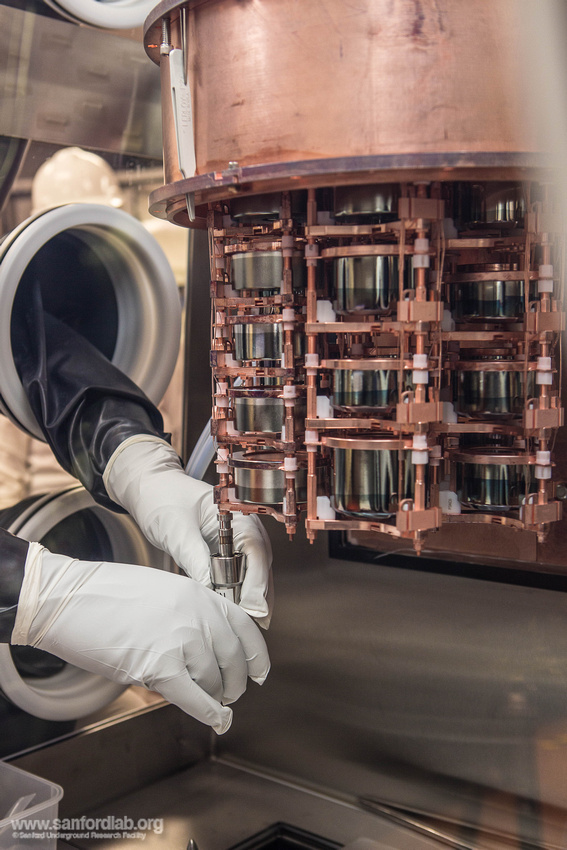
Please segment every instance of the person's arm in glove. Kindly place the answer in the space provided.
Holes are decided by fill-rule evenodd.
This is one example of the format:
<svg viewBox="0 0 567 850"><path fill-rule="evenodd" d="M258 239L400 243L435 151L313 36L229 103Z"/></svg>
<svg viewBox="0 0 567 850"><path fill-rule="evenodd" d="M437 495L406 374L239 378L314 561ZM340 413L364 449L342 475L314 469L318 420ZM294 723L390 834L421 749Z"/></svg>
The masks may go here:
<svg viewBox="0 0 567 850"><path fill-rule="evenodd" d="M186 476L176 455L167 442L160 413L144 393L81 335L67 325L45 312L39 287L33 287L25 310L13 330L14 359L25 392L37 421L60 464L80 481L99 503L113 510L125 509L135 518L146 536L157 546L171 555L179 566L195 579L209 586L209 547L217 549L218 522L211 487ZM271 614L271 548L266 532L257 518L235 514L233 525L236 548L245 551L247 564L240 605L266 628Z"/></svg>
<svg viewBox="0 0 567 850"><path fill-rule="evenodd" d="M221 734L229 728L233 713L226 705L236 700L245 690L248 676L261 685L269 672L269 659L264 640L253 621L239 607L190 579L151 568L124 564L82 561L51 553L39 544L31 543L28 550L11 639L12 644L33 646L51 653L79 667L121 683L141 685L158 692L169 701Z"/></svg>
<svg viewBox="0 0 567 850"><path fill-rule="evenodd" d="M174 450L165 441L140 435L124 441L109 459L103 478L108 495L131 514L147 538L157 547L169 553L177 564L191 577L210 587L210 552L218 550L218 510L213 500L213 490L211 486L186 475ZM240 606L267 629L271 613L271 550L269 538L260 521L254 516L247 517L235 512L232 521L235 549L246 553L246 568L241 593Z"/></svg>

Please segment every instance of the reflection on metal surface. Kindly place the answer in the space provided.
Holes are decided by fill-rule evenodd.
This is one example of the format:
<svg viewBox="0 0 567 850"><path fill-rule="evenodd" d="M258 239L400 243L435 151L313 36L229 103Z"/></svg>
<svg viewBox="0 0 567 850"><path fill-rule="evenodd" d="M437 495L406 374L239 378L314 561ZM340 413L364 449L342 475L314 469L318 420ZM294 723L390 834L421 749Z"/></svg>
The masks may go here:
<svg viewBox="0 0 567 850"><path fill-rule="evenodd" d="M267 688L243 696L237 723L221 743L221 751L318 786L331 786L341 794L371 797L405 809L516 836L535 845L562 847L567 819L567 792L563 781L566 755L562 741L567 729L564 694L567 686L567 596L562 593L382 566L381 560L365 564L329 559L322 539L311 546L302 536L288 544L282 527L271 525L278 590L278 607L270 633L271 680Z"/></svg>
<svg viewBox="0 0 567 850"><path fill-rule="evenodd" d="M20 138L161 158L159 77L148 64L141 47L137 42L97 30L91 30L69 23L0 5L0 125L3 134Z"/></svg>
<svg viewBox="0 0 567 850"><path fill-rule="evenodd" d="M334 261L334 278L338 309L347 311L364 310L382 312L391 308L398 297L399 286L398 257L394 256L343 257Z"/></svg>
<svg viewBox="0 0 567 850"><path fill-rule="evenodd" d="M553 445L564 422L558 350L566 320L561 301L565 260L562 191L551 168L543 176L537 165L545 145L525 114L524 16L511 1L495 6L480 0L464 7L454 0L426 6L366 0L355 15L338 0L300 6L273 0L243 6L234 0L163 0L146 21L144 46L161 71L163 88L165 187L153 195L152 211L180 225L208 228L213 322L211 343L214 390L213 429L219 447L217 499L221 512L241 509L229 458L242 448L267 447L282 453L286 471L281 511L269 511L293 535L304 520L310 540L320 531L357 530L411 542L417 553L448 523L508 526L543 545L562 515L562 503L555 498ZM239 447L234 389L259 386L265 377L281 378L285 417L281 432L247 431ZM181 54L194 93L196 122L180 142L170 104L172 56ZM517 477L480 451L468 491L456 455L470 447L480 448L505 434L529 472ZM372 455L374 438L396 441L406 454L402 471ZM307 453L306 514L296 491L297 452ZM196 141L196 175L184 181L181 159ZM317 485L317 468L332 466L334 486L321 494ZM302 74L305 43L309 44L309 66L317 68L318 86ZM336 438L358 442L352 457L332 442ZM236 48L246 31L246 49L227 57L223 44ZM262 504L247 498L245 513L263 513ZM223 114L223 135L212 128L212 114ZM485 35L487 25L496 40L488 51ZM466 56L475 55L473 86ZM196 217L188 214L187 195L196 205ZM189 43L183 37L186 22L193 34ZM305 417L295 400L306 397Z"/></svg>

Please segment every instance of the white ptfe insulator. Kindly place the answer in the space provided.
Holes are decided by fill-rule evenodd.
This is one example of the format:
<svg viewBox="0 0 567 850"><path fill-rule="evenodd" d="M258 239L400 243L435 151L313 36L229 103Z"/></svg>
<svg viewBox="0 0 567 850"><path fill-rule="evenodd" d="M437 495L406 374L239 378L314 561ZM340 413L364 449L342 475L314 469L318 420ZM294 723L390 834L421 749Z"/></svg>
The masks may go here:
<svg viewBox="0 0 567 850"><path fill-rule="evenodd" d="M445 424L455 423L459 420L453 404L450 402L442 402L443 417L442 420Z"/></svg>
<svg viewBox="0 0 567 850"><path fill-rule="evenodd" d="M229 464L225 463L216 462L216 468L217 474L228 474L229 472Z"/></svg>
<svg viewBox="0 0 567 850"><path fill-rule="evenodd" d="M552 279L539 279L537 283L538 283L538 293L553 293L554 283Z"/></svg>
<svg viewBox="0 0 567 850"><path fill-rule="evenodd" d="M425 434L414 434L412 444L412 448L415 449L422 450L427 449L427 438Z"/></svg>
<svg viewBox="0 0 567 850"><path fill-rule="evenodd" d="M306 259L316 259L319 255L319 251L317 243L307 243L305 246L305 255Z"/></svg>
<svg viewBox="0 0 567 850"><path fill-rule="evenodd" d="M230 353L225 353L224 358L224 363L225 367L230 368L236 368L240 366L240 362L235 359Z"/></svg>
<svg viewBox="0 0 567 850"><path fill-rule="evenodd" d="M219 447L217 451L217 454L218 462L227 462L229 457L229 452L228 448L224 447Z"/></svg>
<svg viewBox="0 0 567 850"><path fill-rule="evenodd" d="M225 268L225 261L224 257L216 257L215 260L215 268L221 270Z"/></svg>
<svg viewBox="0 0 567 850"><path fill-rule="evenodd" d="M439 506L444 514L451 515L459 515L461 512L461 506L457 494L450 490L443 490L439 492Z"/></svg>
<svg viewBox="0 0 567 850"><path fill-rule="evenodd" d="M281 429L281 440L285 442L286 438L285 433L286 435L285 427L285 423L283 423Z"/></svg>
<svg viewBox="0 0 567 850"><path fill-rule="evenodd" d="M295 473L298 468L297 457L284 457L284 470L286 474L291 473Z"/></svg>
<svg viewBox="0 0 567 850"><path fill-rule="evenodd" d="M553 381L553 376L551 372L544 372L538 371L536 374L536 385L552 385Z"/></svg>
<svg viewBox="0 0 567 850"><path fill-rule="evenodd" d="M235 502L237 501L236 496L236 489L234 488L229 488L228 491L228 498L230 502Z"/></svg>
<svg viewBox="0 0 567 850"><path fill-rule="evenodd" d="M321 418L324 419L332 417L332 409L330 400L328 396L324 395L318 396L316 400L317 406L317 418Z"/></svg>
<svg viewBox="0 0 567 850"><path fill-rule="evenodd" d="M319 440L319 436L317 431L313 430L305 430L305 436L304 441L307 446L317 444Z"/></svg>
<svg viewBox="0 0 567 850"><path fill-rule="evenodd" d="M442 318L441 323L441 330L447 332L451 332L455 330L455 322L452 315L451 311L448 309L444 309Z"/></svg>
<svg viewBox="0 0 567 850"><path fill-rule="evenodd" d="M319 365L319 355L315 353L306 353L305 356L305 366L308 368L312 368L316 369Z"/></svg>
<svg viewBox="0 0 567 850"><path fill-rule="evenodd" d="M236 430L235 425L233 420L226 420L226 433L229 435L238 435L240 432Z"/></svg>
<svg viewBox="0 0 567 850"><path fill-rule="evenodd" d="M428 451L420 451L412 450L411 462L415 465L425 465L428 463L429 455Z"/></svg>
<svg viewBox="0 0 567 850"><path fill-rule="evenodd" d="M552 475L552 466L544 466L536 465L534 473L536 479L541 480L546 480L551 479Z"/></svg>
<svg viewBox="0 0 567 850"><path fill-rule="evenodd" d="M426 254L429 250L429 239L425 238L416 238L414 242L414 254Z"/></svg>
<svg viewBox="0 0 567 850"><path fill-rule="evenodd" d="M538 274L539 278L553 278L554 274L554 270L553 265L549 264L540 264L538 270Z"/></svg>
<svg viewBox="0 0 567 850"><path fill-rule="evenodd" d="M228 408L229 406L229 400L227 396L217 396L216 401L216 406L219 408Z"/></svg>
<svg viewBox="0 0 567 850"><path fill-rule="evenodd" d="M317 300L317 322L336 322L336 314L333 308L331 301L327 300Z"/></svg>
<svg viewBox="0 0 567 850"><path fill-rule="evenodd" d="M283 399L293 399L297 397L297 387L294 385L284 385L283 390Z"/></svg>
<svg viewBox="0 0 567 850"><path fill-rule="evenodd" d="M551 465L551 451L537 450L536 453L536 464L541 465Z"/></svg>
<svg viewBox="0 0 567 850"><path fill-rule="evenodd" d="M330 498L326 496L317 496L317 518L321 520L335 520L335 512L331 505Z"/></svg>
<svg viewBox="0 0 567 850"><path fill-rule="evenodd" d="M537 371L550 371L552 367L551 356L539 356L537 362Z"/></svg>
<svg viewBox="0 0 567 850"><path fill-rule="evenodd" d="M218 382L217 385L217 391L219 394L226 395L227 393L228 387L228 383L226 382Z"/></svg>
<svg viewBox="0 0 567 850"><path fill-rule="evenodd" d="M428 384L429 378L429 372L426 370L413 370L412 375L412 380L414 384Z"/></svg>
<svg viewBox="0 0 567 850"><path fill-rule="evenodd" d="M416 370L423 370L428 368L428 358L427 354L413 354L413 368Z"/></svg>
<svg viewBox="0 0 567 850"><path fill-rule="evenodd" d="M282 352L281 361L281 367L282 369L286 369L286 361L285 354L286 353Z"/></svg>
<svg viewBox="0 0 567 850"><path fill-rule="evenodd" d="M428 254L414 254L413 259L413 268L429 268L430 264L430 258Z"/></svg>
<svg viewBox="0 0 567 850"><path fill-rule="evenodd" d="M289 234L284 234L282 237L282 253L283 257L289 257L293 256L294 241L294 237Z"/></svg>

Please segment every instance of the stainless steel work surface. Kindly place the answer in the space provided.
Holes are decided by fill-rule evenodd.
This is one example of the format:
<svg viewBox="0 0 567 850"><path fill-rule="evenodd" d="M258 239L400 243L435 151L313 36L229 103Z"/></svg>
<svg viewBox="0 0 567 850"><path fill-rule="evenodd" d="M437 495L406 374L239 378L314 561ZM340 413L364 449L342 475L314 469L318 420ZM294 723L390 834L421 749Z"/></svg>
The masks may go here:
<svg viewBox="0 0 567 850"><path fill-rule="evenodd" d="M170 850L185 850L191 837L201 850L224 850L277 822L284 822L347 846L360 837L373 839L375 850L439 850L439 843L380 817L363 811L348 803L218 761L207 761L186 771L176 774L87 814L87 818L129 818L136 824L142 819L164 818L163 832L157 833L151 829L143 833L143 837L127 840L128 850L143 846L147 850L166 847ZM72 845L82 849L110 850L124 847L124 839L73 839Z"/></svg>

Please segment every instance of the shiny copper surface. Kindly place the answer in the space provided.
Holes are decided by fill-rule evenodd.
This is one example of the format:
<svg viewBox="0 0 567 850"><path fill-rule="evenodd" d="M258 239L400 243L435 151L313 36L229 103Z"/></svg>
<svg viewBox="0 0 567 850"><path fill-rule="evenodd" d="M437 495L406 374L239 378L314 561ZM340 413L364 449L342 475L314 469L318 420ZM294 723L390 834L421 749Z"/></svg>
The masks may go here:
<svg viewBox="0 0 567 850"><path fill-rule="evenodd" d="M233 161L240 166L336 157L439 152L521 152L538 150L538 142L525 119L525 100L522 96L523 63L521 23L514 0L476 0L464 9L460 1L391 4L388 0L362 0L354 10L342 0L316 0L299 4L290 0L265 0L253 3L227 1L189 4L189 44L186 69L192 84L196 125L197 173L222 171ZM153 58L159 61L159 52L149 44L160 44L159 21L166 12L174 25L182 4L165 2L159 5L146 23L145 44ZM176 179L175 164L170 162L166 182Z"/></svg>

